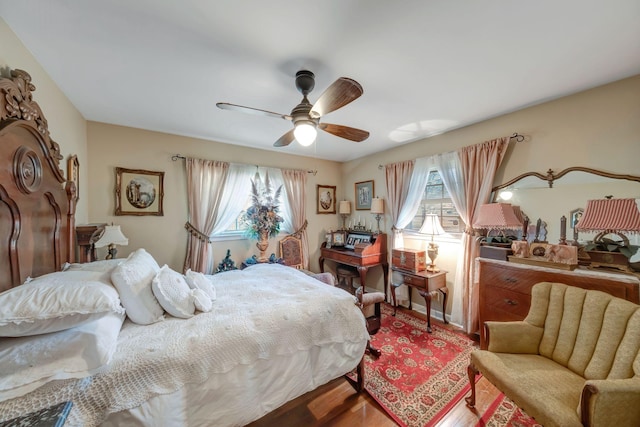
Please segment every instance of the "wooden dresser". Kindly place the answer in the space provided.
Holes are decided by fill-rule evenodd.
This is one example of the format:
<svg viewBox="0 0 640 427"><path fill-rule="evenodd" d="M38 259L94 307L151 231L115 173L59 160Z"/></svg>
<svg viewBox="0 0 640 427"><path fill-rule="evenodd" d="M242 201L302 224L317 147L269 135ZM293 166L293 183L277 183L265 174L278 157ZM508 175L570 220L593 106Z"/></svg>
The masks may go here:
<svg viewBox="0 0 640 427"><path fill-rule="evenodd" d="M534 284L544 281L557 282L586 289L599 290L630 301L640 304L640 279L636 276L606 271L591 270L584 268L568 271L482 258L476 258L476 266L477 278L479 286L479 315L481 348L486 349L486 344L483 323L488 320L503 321L523 320L528 313L531 299L531 289Z"/></svg>

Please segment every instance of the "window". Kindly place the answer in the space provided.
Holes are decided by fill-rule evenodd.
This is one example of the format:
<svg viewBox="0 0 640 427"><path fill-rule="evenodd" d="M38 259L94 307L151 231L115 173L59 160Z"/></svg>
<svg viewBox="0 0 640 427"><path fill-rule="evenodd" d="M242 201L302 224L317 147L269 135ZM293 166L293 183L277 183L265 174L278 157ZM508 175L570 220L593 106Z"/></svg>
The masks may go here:
<svg viewBox="0 0 640 427"><path fill-rule="evenodd" d="M428 178L418 212L412 221L406 228L410 230L418 231L421 227L427 214L435 214L439 216L442 227L448 233L460 233L464 231L465 225L458 214L452 201L442 181L440 174L435 170L430 170Z"/></svg>

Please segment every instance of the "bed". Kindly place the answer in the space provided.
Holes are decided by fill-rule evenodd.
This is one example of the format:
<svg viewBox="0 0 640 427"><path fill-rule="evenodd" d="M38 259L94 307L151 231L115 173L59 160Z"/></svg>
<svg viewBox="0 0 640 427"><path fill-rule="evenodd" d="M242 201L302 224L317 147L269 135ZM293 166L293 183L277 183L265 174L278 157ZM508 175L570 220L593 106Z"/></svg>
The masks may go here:
<svg viewBox="0 0 640 427"><path fill-rule="evenodd" d="M34 88L26 71L12 70L10 78L0 78L0 288L0 368L0 422L69 401L73 403L65 425L244 426L291 400L361 366L368 337L364 318L353 296L295 269L277 264L262 264L209 276L178 273L158 264L151 254L140 247L126 259L79 264L75 262L75 183L66 180L59 164L63 157L58 146L49 135L46 119L32 98ZM145 292L158 296L148 314L147 299L135 301L122 284L132 276L141 284L153 275L151 290L146 283ZM183 305L165 306L164 283L172 286L187 281L190 296ZM147 268L135 263L143 259Z"/></svg>

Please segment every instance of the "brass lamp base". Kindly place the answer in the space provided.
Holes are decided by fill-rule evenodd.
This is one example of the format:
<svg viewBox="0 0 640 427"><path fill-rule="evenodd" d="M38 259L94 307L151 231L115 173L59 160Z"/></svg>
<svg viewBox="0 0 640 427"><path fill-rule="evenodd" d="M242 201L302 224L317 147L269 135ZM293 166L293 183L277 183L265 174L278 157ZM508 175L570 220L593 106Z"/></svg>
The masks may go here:
<svg viewBox="0 0 640 427"><path fill-rule="evenodd" d="M105 259L109 260L110 259L115 259L117 252L116 245L114 244L110 244L108 247L108 251L107 255Z"/></svg>
<svg viewBox="0 0 640 427"><path fill-rule="evenodd" d="M427 254L430 260L431 260L431 264L425 269L430 272L440 272L439 268L436 267L435 262L436 259L438 255L438 245L434 242L430 242L427 250Z"/></svg>

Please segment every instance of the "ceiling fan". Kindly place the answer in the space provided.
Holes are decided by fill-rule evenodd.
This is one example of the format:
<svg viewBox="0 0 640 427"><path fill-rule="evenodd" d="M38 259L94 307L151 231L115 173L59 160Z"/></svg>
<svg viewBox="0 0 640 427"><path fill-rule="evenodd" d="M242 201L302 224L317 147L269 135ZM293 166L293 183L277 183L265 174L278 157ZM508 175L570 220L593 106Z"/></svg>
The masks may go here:
<svg viewBox="0 0 640 427"><path fill-rule="evenodd" d="M346 126L319 122L321 117L346 105L358 98L363 94L362 86L354 80L346 77L340 77L326 89L314 104L310 103L307 96L313 89L315 85L315 76L311 71L301 70L296 73L295 85L297 89L304 95L301 102L293 108L290 114L282 114L260 109L222 102L215 104L222 109L240 111L260 115L285 119L293 122L294 128L280 137L274 144L275 147L285 147L295 140L304 146L309 146L316 140L317 128L342 138L357 142L361 142L368 138L370 132Z"/></svg>

